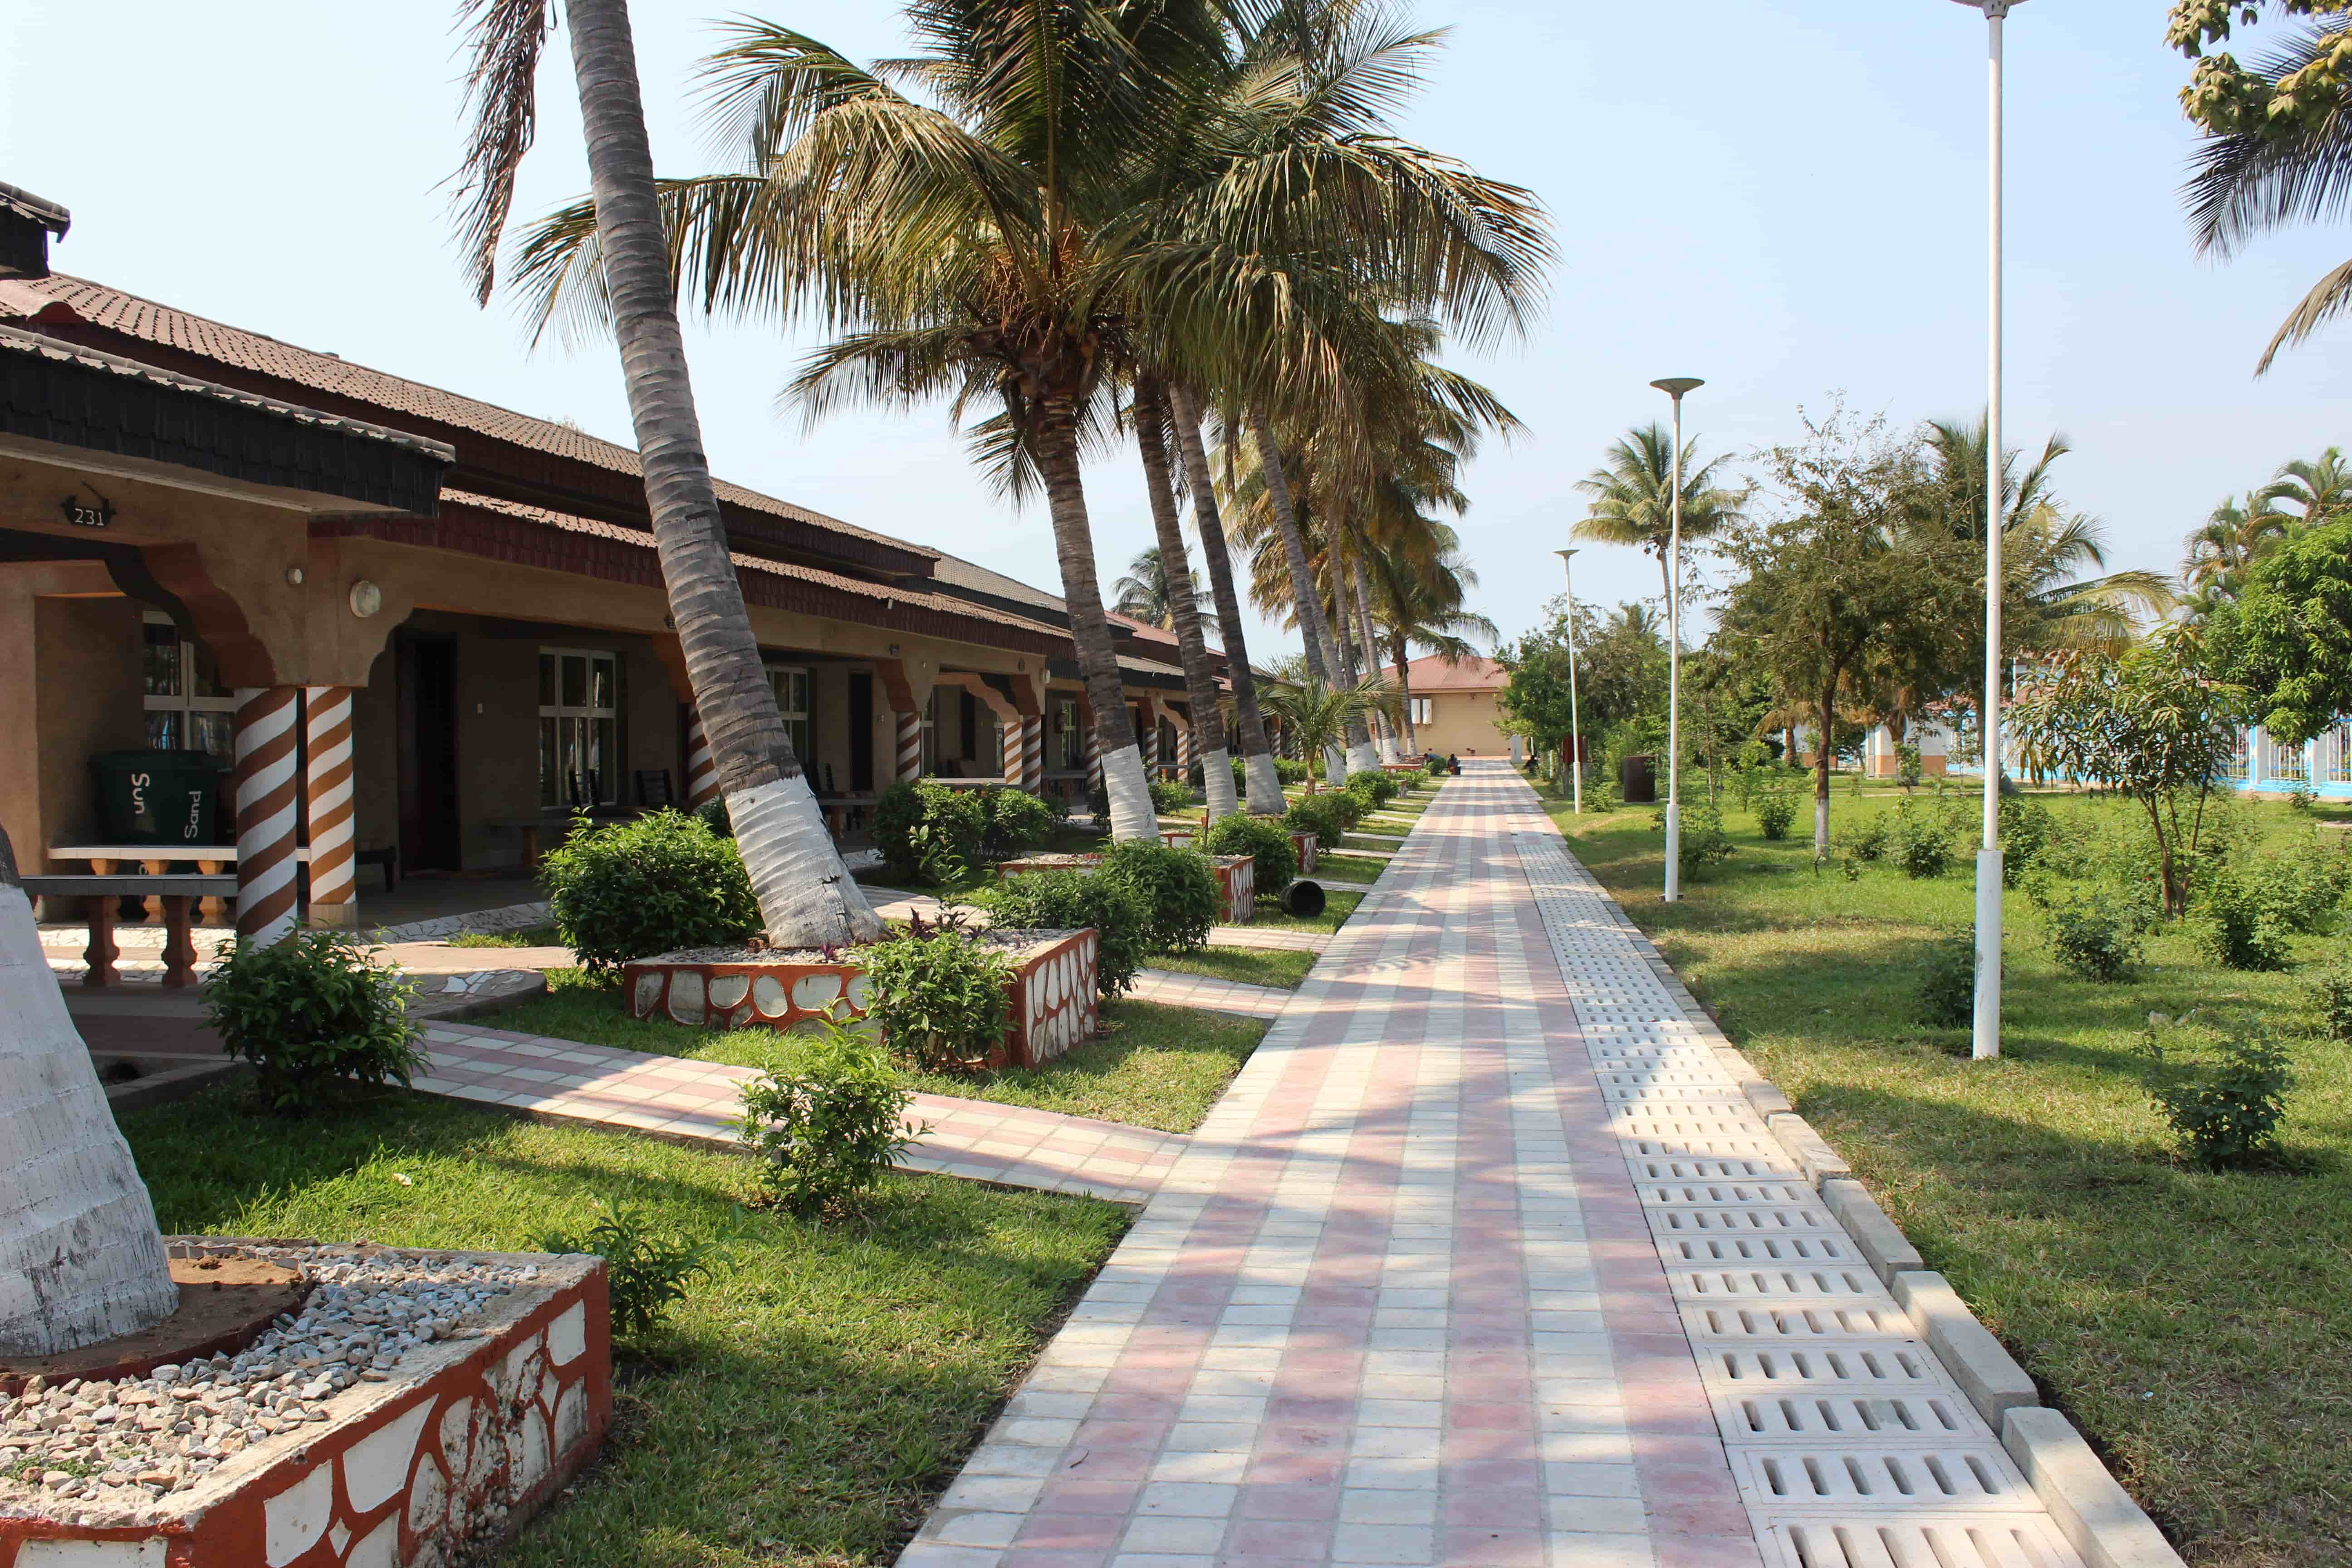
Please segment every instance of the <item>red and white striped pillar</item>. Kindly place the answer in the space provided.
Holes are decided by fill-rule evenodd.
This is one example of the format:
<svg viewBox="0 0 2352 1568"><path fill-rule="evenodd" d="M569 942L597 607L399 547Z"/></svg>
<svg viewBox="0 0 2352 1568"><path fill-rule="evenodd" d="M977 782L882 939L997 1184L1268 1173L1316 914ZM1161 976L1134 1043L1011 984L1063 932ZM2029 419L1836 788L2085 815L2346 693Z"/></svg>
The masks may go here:
<svg viewBox="0 0 2352 1568"><path fill-rule="evenodd" d="M1195 760L1194 734L1191 725L1185 724L1178 728L1178 777L1180 781L1188 781Z"/></svg>
<svg viewBox="0 0 2352 1568"><path fill-rule="evenodd" d="M1003 781L1007 787L1017 789L1024 787L1026 776L1025 750L1024 737L1025 724L1018 714L1003 716L999 720Z"/></svg>
<svg viewBox="0 0 2352 1568"><path fill-rule="evenodd" d="M1079 720L1083 727L1083 752L1089 795L1106 788L1104 770L1097 734L1089 712L1082 707Z"/></svg>
<svg viewBox="0 0 2352 1568"><path fill-rule="evenodd" d="M694 811L719 794L713 752L696 709L689 705L686 709L686 774L685 795L687 809Z"/></svg>
<svg viewBox="0 0 2352 1568"><path fill-rule="evenodd" d="M1040 715L1024 715L1021 721L1023 772L1022 788L1033 793L1042 793L1045 767L1044 718Z"/></svg>
<svg viewBox="0 0 2352 1568"><path fill-rule="evenodd" d="M902 711L894 712L896 731L896 766L894 777L898 780L910 782L920 778L921 762L921 733L922 717L919 711Z"/></svg>
<svg viewBox="0 0 2352 1568"><path fill-rule="evenodd" d="M301 687L277 686L236 689L234 778L238 888L236 927L239 937L267 946L285 938L297 925L298 747Z"/></svg>
<svg viewBox="0 0 2352 1568"><path fill-rule="evenodd" d="M347 687L309 687L304 689L303 705L306 736L304 787L310 841L310 925L352 929L357 924L355 876L352 731L352 690Z"/></svg>

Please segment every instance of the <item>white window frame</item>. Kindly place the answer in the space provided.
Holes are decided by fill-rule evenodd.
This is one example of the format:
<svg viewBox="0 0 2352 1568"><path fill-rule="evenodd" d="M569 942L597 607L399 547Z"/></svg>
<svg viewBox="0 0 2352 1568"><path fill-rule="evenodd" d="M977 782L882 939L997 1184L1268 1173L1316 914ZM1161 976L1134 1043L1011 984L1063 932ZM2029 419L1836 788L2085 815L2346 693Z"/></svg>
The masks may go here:
<svg viewBox="0 0 2352 1568"><path fill-rule="evenodd" d="M1416 726L1433 723L1433 700L1424 697L1415 697L1411 700L1412 709L1412 722Z"/></svg>
<svg viewBox="0 0 2352 1568"><path fill-rule="evenodd" d="M813 731L811 711L814 700L813 673L809 666L770 662L764 668L796 758L805 774L814 782L816 777L812 752ZM798 679L800 700L796 706L792 702L790 689L793 677Z"/></svg>
<svg viewBox="0 0 2352 1568"><path fill-rule="evenodd" d="M550 658L554 659L553 701L538 705L541 810L558 811L617 806L622 782L620 724L620 656L610 650L572 647L541 646L537 651L541 668ZM603 759L603 767L578 769L593 785L574 797L561 769L566 730L573 730L579 754L584 758L593 752L597 722L608 723L612 754ZM563 661L568 658L584 659L583 695L587 700L579 704L563 703ZM600 663L609 668L607 688L613 700L609 706L594 703L596 666ZM548 742L551 733L554 739L551 754Z"/></svg>
<svg viewBox="0 0 2352 1568"><path fill-rule="evenodd" d="M229 749L212 752L226 766L234 763L234 716L237 704L233 692L214 698L193 694L198 645L184 631L177 631L174 672L175 692L161 694L146 691L147 626L177 627L172 616L161 611L142 611L141 654L143 710L149 714L162 713L178 716L171 726L171 750L212 750L194 743L190 733L196 726L193 714L231 714L226 726L205 726L228 734Z"/></svg>
<svg viewBox="0 0 2352 1568"><path fill-rule="evenodd" d="M1076 699L1058 698L1056 712L1059 728L1060 771L1073 773L1085 769L1085 738L1078 703Z"/></svg>

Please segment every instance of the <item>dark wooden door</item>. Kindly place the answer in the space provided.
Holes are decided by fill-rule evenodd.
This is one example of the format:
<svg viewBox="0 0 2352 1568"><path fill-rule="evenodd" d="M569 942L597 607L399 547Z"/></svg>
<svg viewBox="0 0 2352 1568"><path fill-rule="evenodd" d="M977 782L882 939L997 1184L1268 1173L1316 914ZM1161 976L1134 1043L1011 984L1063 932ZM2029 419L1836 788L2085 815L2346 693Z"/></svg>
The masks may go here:
<svg viewBox="0 0 2352 1568"><path fill-rule="evenodd" d="M457 777L455 648L450 642L422 638L399 638L395 645L398 720L398 799L401 857L404 872L458 869L461 864Z"/></svg>
<svg viewBox="0 0 2352 1568"><path fill-rule="evenodd" d="M869 672L851 672L848 681L850 790L855 793L872 792L875 783L874 752L874 714L873 677Z"/></svg>

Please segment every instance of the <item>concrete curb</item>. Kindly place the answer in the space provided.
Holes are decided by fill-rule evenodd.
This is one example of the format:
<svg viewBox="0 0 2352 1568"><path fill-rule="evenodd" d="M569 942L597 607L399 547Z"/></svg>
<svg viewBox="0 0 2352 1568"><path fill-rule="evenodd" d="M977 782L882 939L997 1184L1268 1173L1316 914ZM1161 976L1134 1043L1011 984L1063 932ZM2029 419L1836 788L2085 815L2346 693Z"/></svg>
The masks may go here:
<svg viewBox="0 0 2352 1568"><path fill-rule="evenodd" d="M1904 1272L1925 1271L1926 1263L1901 1230L1869 1196L1861 1183L1848 1176L1822 1181L1817 1188L1825 1207L1839 1220L1884 1284L1891 1289L1895 1277Z"/></svg>
<svg viewBox="0 0 2352 1568"><path fill-rule="evenodd" d="M1792 1159L1797 1161L1810 1183L1818 1188L1823 1181L1852 1177L1852 1168L1804 1119L1791 1110L1765 1115L1766 1126Z"/></svg>
<svg viewBox="0 0 2352 1568"><path fill-rule="evenodd" d="M2183 1568L2182 1560L2063 1415L2046 1408L2024 1407L2010 1409L2000 1426L2003 1447L2035 1489L2061 1529L2091 1568Z"/></svg>
<svg viewBox="0 0 2352 1568"><path fill-rule="evenodd" d="M2008 1411L2039 1405L2038 1391L2028 1374L1971 1312L1941 1274L1927 1269L1899 1272L1887 1283L1898 1304L1906 1310L1920 1334L1938 1354L1980 1415L1998 1432Z"/></svg>

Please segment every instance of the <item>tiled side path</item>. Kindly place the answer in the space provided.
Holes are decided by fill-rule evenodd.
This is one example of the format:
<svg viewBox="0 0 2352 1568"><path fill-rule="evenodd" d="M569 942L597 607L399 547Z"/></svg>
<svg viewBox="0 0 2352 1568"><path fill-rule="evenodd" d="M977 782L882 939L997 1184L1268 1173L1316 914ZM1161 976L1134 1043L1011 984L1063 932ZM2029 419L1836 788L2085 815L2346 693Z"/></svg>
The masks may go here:
<svg viewBox="0 0 2352 1568"><path fill-rule="evenodd" d="M1841 1259L1852 1243L1805 1203L1794 1165L1677 1054L1680 1011L1646 968L1633 932L1590 902L1605 897L1564 854L1528 787L1500 765L1473 764L1444 792L1187 1148L1129 1236L905 1554L900 1568L1222 1568L1327 1563L1529 1568L2081 1568L2032 1500L1968 1423L1948 1378ZM1695 1135L1742 1141L1729 1158L1697 1151Z"/></svg>

